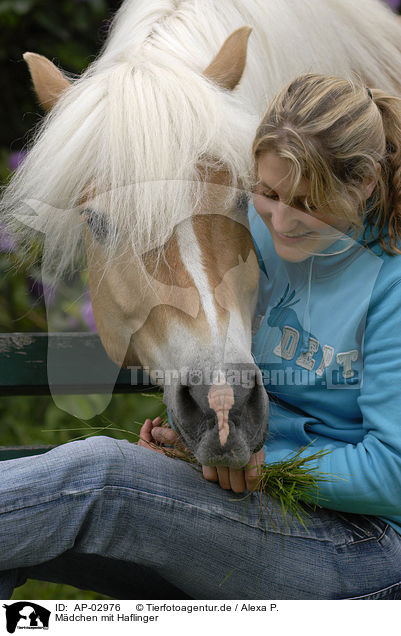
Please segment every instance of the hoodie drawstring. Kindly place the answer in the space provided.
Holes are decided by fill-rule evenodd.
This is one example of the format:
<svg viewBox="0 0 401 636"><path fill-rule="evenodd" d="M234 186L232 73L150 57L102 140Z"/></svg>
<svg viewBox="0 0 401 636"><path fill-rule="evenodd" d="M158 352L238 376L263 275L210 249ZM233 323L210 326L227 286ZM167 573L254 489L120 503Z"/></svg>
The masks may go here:
<svg viewBox="0 0 401 636"><path fill-rule="evenodd" d="M301 353L307 353L309 346L309 342L311 322L310 317L310 304L311 290L312 272L314 260L314 256L312 256L310 260L308 274L308 283L307 296L304 310L303 319L303 333L302 348Z"/></svg>

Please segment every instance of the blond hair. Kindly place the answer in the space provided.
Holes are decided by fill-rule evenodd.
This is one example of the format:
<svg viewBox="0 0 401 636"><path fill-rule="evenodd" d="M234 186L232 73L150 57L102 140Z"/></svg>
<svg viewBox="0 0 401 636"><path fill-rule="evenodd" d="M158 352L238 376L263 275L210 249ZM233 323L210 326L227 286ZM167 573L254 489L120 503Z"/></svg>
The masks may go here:
<svg viewBox="0 0 401 636"><path fill-rule="evenodd" d="M311 190L305 206L311 211L312 206L348 220L351 229L360 232L365 225L364 238L369 228L374 228L381 246L388 253L401 253L399 242L401 238L401 99L390 96L378 89L369 89L358 79L351 81L331 76L308 74L297 77L275 96L268 108L257 130L253 145L253 153L256 165L260 155L271 150L289 162L289 175L292 183L290 199L294 194L302 179L307 179ZM367 202L366 184L378 180Z"/></svg>

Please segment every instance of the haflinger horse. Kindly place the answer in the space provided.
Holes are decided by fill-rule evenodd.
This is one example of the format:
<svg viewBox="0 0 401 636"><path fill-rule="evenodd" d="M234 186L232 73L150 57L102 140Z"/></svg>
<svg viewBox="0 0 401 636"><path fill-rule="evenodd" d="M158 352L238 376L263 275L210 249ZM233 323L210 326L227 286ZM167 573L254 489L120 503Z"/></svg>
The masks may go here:
<svg viewBox="0 0 401 636"><path fill-rule="evenodd" d="M32 52L25 55L39 100L48 112L23 165L6 190L1 209L9 229L21 237L21 245L30 244L38 229L45 238L43 267L57 278L78 265L81 252L86 252L91 297L98 332L108 355L120 366L142 365L161 372L156 379L164 386L164 399L180 437L203 465L243 467L264 442L267 431L268 400L251 353L251 326L258 285L258 263L249 231L247 215L248 194L253 184L252 138L268 100L285 82L304 72L318 72L350 77L361 75L369 86L400 94L401 54L401 25L379 0L280 0L125 0L117 13L103 51L80 78L70 79L47 59Z"/></svg>

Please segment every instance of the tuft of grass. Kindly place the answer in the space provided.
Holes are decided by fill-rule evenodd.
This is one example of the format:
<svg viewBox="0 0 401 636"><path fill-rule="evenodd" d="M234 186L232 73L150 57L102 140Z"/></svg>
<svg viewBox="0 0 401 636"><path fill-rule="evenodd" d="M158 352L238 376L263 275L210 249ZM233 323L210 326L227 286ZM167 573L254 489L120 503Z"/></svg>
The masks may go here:
<svg viewBox="0 0 401 636"><path fill-rule="evenodd" d="M311 445L309 444L290 454L281 461L259 466L259 478L252 492L259 493L261 510L264 503L263 496L274 499L279 502L283 514L283 518L287 520L294 518L306 528L308 515L307 508L321 505L322 500L319 496L319 483L339 478L338 476L318 471L314 463L332 451L328 450L321 450L308 456L302 456L303 451ZM264 507L268 511L266 501Z"/></svg>

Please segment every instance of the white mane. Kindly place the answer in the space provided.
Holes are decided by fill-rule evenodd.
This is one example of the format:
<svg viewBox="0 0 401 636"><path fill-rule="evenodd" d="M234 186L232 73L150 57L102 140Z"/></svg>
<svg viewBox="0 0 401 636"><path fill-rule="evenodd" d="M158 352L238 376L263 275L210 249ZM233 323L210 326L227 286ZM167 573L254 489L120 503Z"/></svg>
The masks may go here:
<svg viewBox="0 0 401 636"><path fill-rule="evenodd" d="M108 40L99 57L62 97L56 107L44 120L26 160L7 188L2 203L2 212L9 228L19 234L23 243L32 244L34 227L46 235L46 266L58 275L73 265L80 254L83 220L80 214L82 200L90 198L84 206L106 215L111 229L105 248L109 259L113 258L121 236L128 239L135 253L140 254L155 245L163 245L178 222L191 214L200 195L199 166L223 165L230 171L232 183L247 187L252 169L250 149L254 132L268 100L281 85L300 73L313 71L345 76L362 75L369 86L400 94L401 51L401 25L390 11L375 0L152 0L125 0L117 14ZM246 70L239 86L231 94L215 86L201 75L229 34L246 23L253 28L249 43Z"/></svg>

